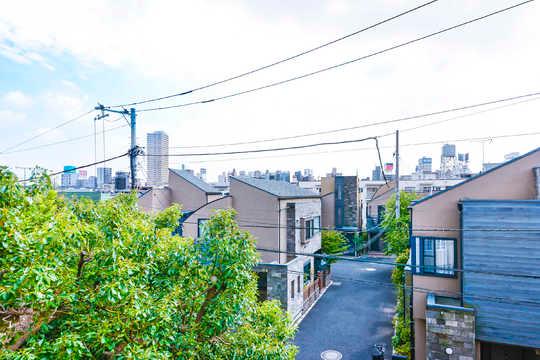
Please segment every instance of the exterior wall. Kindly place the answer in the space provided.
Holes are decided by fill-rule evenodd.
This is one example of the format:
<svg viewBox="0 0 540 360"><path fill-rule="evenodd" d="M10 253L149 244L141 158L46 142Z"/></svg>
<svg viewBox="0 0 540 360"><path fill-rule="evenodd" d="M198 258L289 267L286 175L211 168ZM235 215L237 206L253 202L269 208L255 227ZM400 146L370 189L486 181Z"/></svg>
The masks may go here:
<svg viewBox="0 0 540 360"><path fill-rule="evenodd" d="M334 193L335 189L335 177L331 176L321 177L321 195L324 195L330 193Z"/></svg>
<svg viewBox="0 0 540 360"><path fill-rule="evenodd" d="M321 235L320 231L316 232L312 238L306 243L302 244L303 226L301 226L301 219L307 220L321 215L321 202L320 198L302 198L298 199L280 199L280 209L286 209L288 203L294 203L295 207L295 244L296 252L313 253L321 249ZM280 230L281 234L280 238L284 240L287 239L287 229L285 225L287 224L287 214L286 210L282 210L280 213L282 227ZM282 241L282 250L286 251L286 241Z"/></svg>
<svg viewBox="0 0 540 360"><path fill-rule="evenodd" d="M456 267L461 269L460 254L461 243L459 231L420 231L428 229L459 229L461 225L457 202L464 198L475 199L532 199L536 198L535 183L532 168L540 164L540 150L515 160L484 175L473 178L457 187L448 191L437 194L412 206L411 214L412 218L412 236L424 236L452 238L456 239L457 262ZM444 278L436 276L428 276L413 274L413 287L429 289L436 293L443 294L447 292L461 292L460 279L459 273L455 278ZM419 319L425 319L426 305L425 294L421 292L414 292L413 299L413 317L415 322ZM421 348L426 345L416 341L416 359L426 359L418 355L424 352ZM415 337L419 337L418 331L423 330L416 328Z"/></svg>
<svg viewBox="0 0 540 360"><path fill-rule="evenodd" d="M277 197L233 178L230 179L230 194L232 197L232 206L237 212L237 220L241 228L250 232L257 240L257 247L286 251L286 234L280 236L279 226L285 227L286 222L280 222L279 212L285 213L284 207L280 212L279 202ZM286 263L286 253L281 256L277 253L261 252L261 261L265 263Z"/></svg>
<svg viewBox="0 0 540 360"><path fill-rule="evenodd" d="M223 195L219 194L207 194L207 201L208 203L214 201L223 197Z"/></svg>
<svg viewBox="0 0 540 360"><path fill-rule="evenodd" d="M457 310L439 309L428 309L426 312L427 335L426 340L426 351L427 355L424 359L433 360L472 360L476 359L475 335L475 317L473 312L465 312ZM453 354L447 354L446 349L450 349Z"/></svg>
<svg viewBox="0 0 540 360"><path fill-rule="evenodd" d="M267 300L279 300L283 310L288 311L292 318L295 319L301 315L303 304L303 261L303 257L297 257L286 264L273 264L261 263L256 266L255 271L262 273L266 273L267 279ZM297 285L300 280L300 287Z"/></svg>
<svg viewBox="0 0 540 360"><path fill-rule="evenodd" d="M226 196L213 201L208 203L187 217L183 223L183 236L190 237L195 239L198 235L198 219L208 219L217 211L223 209L230 209L232 206L232 199L230 196Z"/></svg>
<svg viewBox="0 0 540 360"><path fill-rule="evenodd" d="M171 191L171 202L181 204L184 211L195 210L208 202L207 196L206 192L195 186L173 172L169 170L169 187Z"/></svg>
<svg viewBox="0 0 540 360"><path fill-rule="evenodd" d="M153 213L161 211L165 209L171 205L171 192L169 188L163 188L159 189L155 188L147 192L142 196L138 200L138 205L141 210L148 213Z"/></svg>
<svg viewBox="0 0 540 360"><path fill-rule="evenodd" d="M359 185L357 176L344 176L343 179L344 217L344 226L349 227L356 227L360 226L359 215L359 190L358 185Z"/></svg>
<svg viewBox="0 0 540 360"><path fill-rule="evenodd" d="M321 221L322 227L327 228L335 228L335 194L332 192L321 197Z"/></svg>
<svg viewBox="0 0 540 360"><path fill-rule="evenodd" d="M540 298L540 273L538 269L540 254L540 201L536 200L518 201L464 200L462 204L463 249L463 301L476 309L476 335L478 340L494 343L540 348L540 308L535 304ZM500 272L529 275L529 277L509 276L501 275ZM482 228L505 230L512 231L473 231ZM511 297L513 302L495 300L499 297Z"/></svg>

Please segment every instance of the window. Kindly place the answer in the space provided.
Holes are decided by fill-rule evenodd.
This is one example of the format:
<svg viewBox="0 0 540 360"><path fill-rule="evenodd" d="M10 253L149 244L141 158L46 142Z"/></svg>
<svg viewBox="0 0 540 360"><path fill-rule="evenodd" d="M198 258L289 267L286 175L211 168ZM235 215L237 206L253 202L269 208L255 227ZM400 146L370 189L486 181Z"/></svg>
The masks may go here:
<svg viewBox="0 0 540 360"><path fill-rule="evenodd" d="M311 281L311 263L309 260L304 263L304 286L308 285Z"/></svg>
<svg viewBox="0 0 540 360"><path fill-rule="evenodd" d="M315 232L315 219L305 220L306 236L306 240L311 238L314 236Z"/></svg>
<svg viewBox="0 0 540 360"><path fill-rule="evenodd" d="M337 190L336 188L337 196L337 200L342 200L343 187L342 184L337 184Z"/></svg>
<svg viewBox="0 0 540 360"><path fill-rule="evenodd" d="M297 292L300 293L301 289L301 281L300 276L297 276Z"/></svg>
<svg viewBox="0 0 540 360"><path fill-rule="evenodd" d="M315 234L321 232L321 218L322 217L318 216L314 218L314 232Z"/></svg>
<svg viewBox="0 0 540 360"><path fill-rule="evenodd" d="M203 234L204 228L204 224L209 220L207 219L198 219L197 225L198 223L197 237L201 237Z"/></svg>
<svg viewBox="0 0 540 360"><path fill-rule="evenodd" d="M291 298L294 299L295 289L295 282L293 279L291 282L291 289L290 294L291 292Z"/></svg>
<svg viewBox="0 0 540 360"><path fill-rule="evenodd" d="M378 205L377 208L377 224L381 224L384 219L385 215L385 205Z"/></svg>
<svg viewBox="0 0 540 360"><path fill-rule="evenodd" d="M415 242L414 263L417 267L414 272L418 273L431 274L452 276L455 274L454 270L456 261L455 240L456 239L426 237L415 237Z"/></svg>

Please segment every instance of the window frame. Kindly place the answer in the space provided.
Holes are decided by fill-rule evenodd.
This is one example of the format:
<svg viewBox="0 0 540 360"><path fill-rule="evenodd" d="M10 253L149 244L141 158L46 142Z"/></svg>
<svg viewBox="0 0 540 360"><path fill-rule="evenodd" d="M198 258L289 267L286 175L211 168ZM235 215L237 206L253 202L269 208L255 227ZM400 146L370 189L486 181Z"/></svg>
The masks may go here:
<svg viewBox="0 0 540 360"><path fill-rule="evenodd" d="M200 238L202 235L201 230L201 226L209 220L208 218L200 218L198 219L197 220L197 238Z"/></svg>
<svg viewBox="0 0 540 360"><path fill-rule="evenodd" d="M450 278L457 278L458 272L452 269L452 274L438 273L436 267L436 254L437 250L436 240L453 241L453 269L459 269L458 268L458 255L457 238L429 236L421 236L413 235L414 242L413 253L413 266L420 266L415 269L414 274L417 275ZM433 241L433 257L433 264L434 271L425 271L424 250L425 252L425 240Z"/></svg>

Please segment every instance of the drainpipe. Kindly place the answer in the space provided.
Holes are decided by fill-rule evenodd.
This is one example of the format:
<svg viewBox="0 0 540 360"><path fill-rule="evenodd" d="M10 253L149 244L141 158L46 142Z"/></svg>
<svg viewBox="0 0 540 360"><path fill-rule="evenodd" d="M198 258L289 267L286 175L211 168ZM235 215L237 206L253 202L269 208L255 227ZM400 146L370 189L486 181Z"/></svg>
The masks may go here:
<svg viewBox="0 0 540 360"><path fill-rule="evenodd" d="M540 200L540 167L534 167L533 170L535 177L536 199L539 200Z"/></svg>

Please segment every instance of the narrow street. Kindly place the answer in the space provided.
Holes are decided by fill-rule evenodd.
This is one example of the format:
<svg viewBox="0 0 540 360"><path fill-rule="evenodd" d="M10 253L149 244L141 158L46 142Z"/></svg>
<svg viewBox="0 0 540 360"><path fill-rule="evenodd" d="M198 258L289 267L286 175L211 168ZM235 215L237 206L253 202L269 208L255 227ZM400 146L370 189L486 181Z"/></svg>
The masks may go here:
<svg viewBox="0 0 540 360"><path fill-rule="evenodd" d="M343 360L351 359L370 360L373 344L384 344L386 349L386 358L390 358L391 350L391 338L393 334L392 323L395 301L393 288L372 282L391 284L390 278L392 266L384 265L341 261L332 265L332 274L334 283L300 324L294 343L299 347L298 360L310 360L321 359L321 353L326 350L338 350L343 356Z"/></svg>

